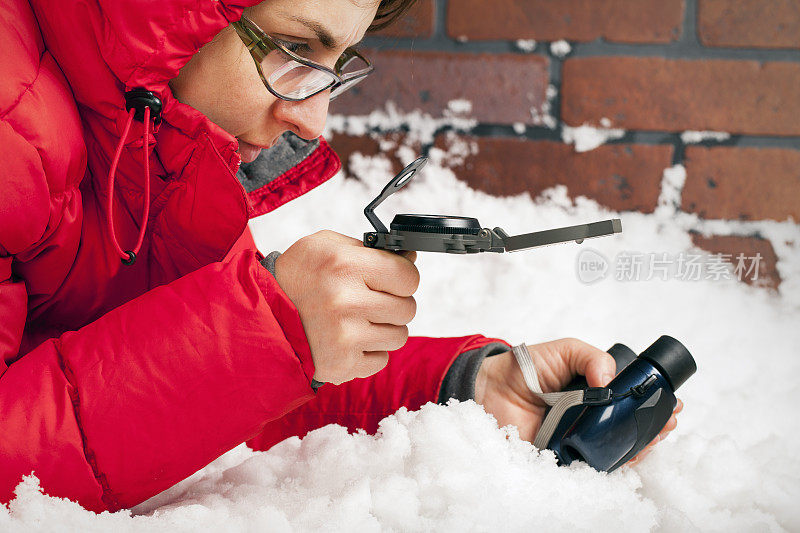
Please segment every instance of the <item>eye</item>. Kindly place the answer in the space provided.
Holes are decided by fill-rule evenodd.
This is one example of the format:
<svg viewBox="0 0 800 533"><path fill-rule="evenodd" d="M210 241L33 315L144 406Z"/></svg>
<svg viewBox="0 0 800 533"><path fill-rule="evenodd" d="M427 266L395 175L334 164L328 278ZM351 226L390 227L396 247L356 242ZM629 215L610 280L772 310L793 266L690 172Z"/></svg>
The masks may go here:
<svg viewBox="0 0 800 533"><path fill-rule="evenodd" d="M312 50L308 43L303 42L299 42L289 41L288 40L275 38L273 36L273 40L290 51L297 54L310 54Z"/></svg>

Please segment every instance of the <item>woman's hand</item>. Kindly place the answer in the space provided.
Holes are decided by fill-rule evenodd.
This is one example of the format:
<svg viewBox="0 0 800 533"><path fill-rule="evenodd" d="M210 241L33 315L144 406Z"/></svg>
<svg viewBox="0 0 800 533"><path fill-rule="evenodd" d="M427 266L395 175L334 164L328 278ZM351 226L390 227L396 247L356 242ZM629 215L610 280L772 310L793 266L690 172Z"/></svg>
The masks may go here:
<svg viewBox="0 0 800 533"><path fill-rule="evenodd" d="M500 426L511 424L516 426L522 439L533 442L542 423L547 405L529 391L513 353L509 352L485 358L479 371L476 383L476 402L482 404L487 412L495 416ZM604 387L615 375L615 361L609 354L578 339L566 338L534 345L526 345L535 365L543 392L558 392L578 374L585 376L590 387ZM652 450L654 445L665 438L677 425L675 414L682 410L683 404L679 399L676 408L664 428L653 441L627 464L631 465L637 463Z"/></svg>
<svg viewBox="0 0 800 533"><path fill-rule="evenodd" d="M388 351L397 350L405 344L409 335L407 325L416 314L416 303L412 295L418 287L420 276L414 263L416 252L393 253L364 247L362 241L326 230L301 238L276 259L275 276L279 285L297 308L310 346L315 367L314 380L339 384L356 378L367 377L381 370L388 363Z"/></svg>

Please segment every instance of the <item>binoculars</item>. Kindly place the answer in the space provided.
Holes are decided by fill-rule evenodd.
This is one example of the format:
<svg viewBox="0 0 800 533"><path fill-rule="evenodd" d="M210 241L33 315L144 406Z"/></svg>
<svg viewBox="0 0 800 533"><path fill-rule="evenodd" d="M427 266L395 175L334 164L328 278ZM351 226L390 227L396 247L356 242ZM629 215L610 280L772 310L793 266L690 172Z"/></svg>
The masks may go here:
<svg viewBox="0 0 800 533"><path fill-rule="evenodd" d="M610 472L624 464L642 450L666 425L677 403L675 392L697 369L696 363L688 350L674 338L664 335L639 355L623 344L615 344L608 352L616 361L618 374L605 388L589 388L583 376L576 377L564 390L584 390L583 403L569 408L558 422L546 447L554 451L560 464L567 465L576 460L584 461L597 470Z"/></svg>

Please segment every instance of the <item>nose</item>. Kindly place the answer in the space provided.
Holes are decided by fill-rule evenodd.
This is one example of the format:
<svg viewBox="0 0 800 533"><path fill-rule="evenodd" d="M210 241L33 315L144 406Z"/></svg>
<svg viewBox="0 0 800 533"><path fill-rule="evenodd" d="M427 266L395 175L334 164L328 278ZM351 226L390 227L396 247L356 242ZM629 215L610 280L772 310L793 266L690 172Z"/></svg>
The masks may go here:
<svg viewBox="0 0 800 533"><path fill-rule="evenodd" d="M302 138L308 140L315 139L321 135L325 125L330 99L329 91L325 91L305 100L295 101L276 100L273 113L276 119L286 124L291 130Z"/></svg>

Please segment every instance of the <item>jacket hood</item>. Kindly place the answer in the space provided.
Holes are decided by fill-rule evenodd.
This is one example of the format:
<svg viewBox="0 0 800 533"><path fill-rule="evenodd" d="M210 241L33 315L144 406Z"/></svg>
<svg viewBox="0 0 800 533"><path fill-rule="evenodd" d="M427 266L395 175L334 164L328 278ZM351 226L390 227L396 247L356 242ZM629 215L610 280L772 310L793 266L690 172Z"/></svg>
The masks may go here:
<svg viewBox="0 0 800 533"><path fill-rule="evenodd" d="M33 0L32 2L46 45L62 67L79 102L92 100L91 96L104 87L96 87L97 77L96 72L88 79L82 79L81 72L86 65L105 65L124 91L139 86L160 94L168 92L168 83L200 48L231 22L239 19L244 8L264 0L241 0L235 1L213 0L63 0L56 2Z"/></svg>
<svg viewBox="0 0 800 533"><path fill-rule="evenodd" d="M126 117L124 93L134 88L143 87L159 96L163 103L162 118L192 135L205 119L205 128L212 132L218 148L236 149L225 145L235 141L233 137L211 123L199 112L175 101L168 83L200 48L231 22L239 19L244 8L256 4L259 0L224 1L216 0L61 0L57 2L31 0L47 47L63 70L81 111L91 111L116 122L116 133L121 134ZM137 138L142 135L135 123L132 137Z"/></svg>
<svg viewBox="0 0 800 533"><path fill-rule="evenodd" d="M102 0L96 4L100 8L99 15L103 18L93 27L101 31L94 33L97 41L106 45L100 47L104 60L119 79L129 88L143 86L160 93L165 90L167 82L177 76L179 71L199 49L230 23L240 18L244 8L264 0L223 1L217 0L194 1L178 0L162 1L144 0Z"/></svg>
<svg viewBox="0 0 800 533"><path fill-rule="evenodd" d="M109 226L103 241L108 242L111 257L119 257L115 243L118 239L123 250L129 250L142 231L155 236L144 240L136 263L154 263L181 274L222 258L243 231L253 208L235 175L240 162L237 140L193 107L177 102L167 84L190 58L255 0L232 3L211 0L31 0L45 44L63 72L77 104L82 123L87 153L87 179L102 198L108 199L111 188L112 166L116 185L109 206L102 209L98 223ZM125 92L140 87L155 93L162 100L161 122L148 124L149 149L144 151L145 123L130 119L125 106ZM119 164L114 168L113 155L121 148ZM145 180L145 158L149 167L150 180ZM178 246L188 249L182 258Z"/></svg>
<svg viewBox="0 0 800 533"><path fill-rule="evenodd" d="M265 0L58 0L30 0L47 49L55 58L67 80L80 112L87 141L88 165L95 181L108 172L111 157L128 121L124 93L132 89L142 87L158 95L162 101L161 124L154 125L151 143L155 149L152 173L164 179L178 176L196 164L198 149L212 152L220 171L239 184L236 174L241 161L236 138L212 122L201 112L175 99L168 83L201 47L232 22L240 18L244 9ZM270 184L271 190L245 196L248 216L262 215L330 178L340 166L339 160L326 144L315 140L315 145L322 144L305 165L317 169L314 176L295 175L269 183L275 176L254 181ZM141 176L127 172L122 161L118 180L121 187L141 188ZM125 144L129 148L141 147L143 124L135 120ZM154 183L153 196L159 195L159 183ZM288 185L292 192L277 191ZM237 186L239 197L246 192Z"/></svg>
<svg viewBox="0 0 800 533"><path fill-rule="evenodd" d="M29 0L44 43L36 44L42 58L38 67L39 80L30 91L32 136L47 147L40 151L51 199L50 221L60 226L50 230L74 240L75 259L52 258L51 272L58 271L45 286L30 288L38 295L31 302L43 316L59 305L58 320L78 321L95 317L157 285L166 283L210 263L222 260L246 229L249 218L267 212L323 183L340 168L339 160L323 140L314 140L314 151L295 150L294 165L279 176L251 180L247 190L236 176L241 162L236 139L193 107L176 101L168 84L195 53L257 0ZM151 124L148 149L144 150L145 124L134 119L127 136L123 135L130 118L125 106L125 92L140 86L156 94L162 100L161 123ZM142 243L135 265L123 266L112 242L118 241L123 250L130 250L138 238ZM86 291L70 281L78 272L91 273L96 282L88 303ZM67 123L47 111L56 101L66 116L76 116L79 124ZM119 146L120 157L115 172L113 196L109 197L112 162ZM68 218L60 211L66 189L73 207ZM24 12L28 0L12 0ZM38 97L41 113L32 112ZM151 179L145 180L145 162Z"/></svg>

